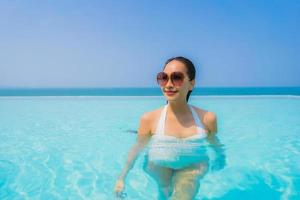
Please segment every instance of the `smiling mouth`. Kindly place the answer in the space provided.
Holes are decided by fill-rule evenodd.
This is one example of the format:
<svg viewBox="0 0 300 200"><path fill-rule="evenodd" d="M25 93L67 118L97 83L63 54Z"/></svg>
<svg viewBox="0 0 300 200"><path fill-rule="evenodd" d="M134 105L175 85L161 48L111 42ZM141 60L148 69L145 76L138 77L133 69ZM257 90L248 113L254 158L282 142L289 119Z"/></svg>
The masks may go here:
<svg viewBox="0 0 300 200"><path fill-rule="evenodd" d="M165 91L166 94L171 95L177 93L177 91Z"/></svg>
<svg viewBox="0 0 300 200"><path fill-rule="evenodd" d="M174 93L178 91L173 91L169 90L169 91L168 90L164 90L164 92L169 92L174 92Z"/></svg>

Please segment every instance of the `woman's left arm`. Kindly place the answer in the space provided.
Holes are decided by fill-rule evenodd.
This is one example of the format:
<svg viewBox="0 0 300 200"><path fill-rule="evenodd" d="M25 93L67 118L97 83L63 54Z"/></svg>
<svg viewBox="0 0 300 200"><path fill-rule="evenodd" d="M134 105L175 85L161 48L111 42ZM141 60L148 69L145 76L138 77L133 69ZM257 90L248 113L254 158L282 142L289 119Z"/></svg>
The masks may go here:
<svg viewBox="0 0 300 200"><path fill-rule="evenodd" d="M218 130L217 129L217 118L215 113L211 112L207 112L204 116L204 120L207 127L210 135L214 135L216 134Z"/></svg>
<svg viewBox="0 0 300 200"><path fill-rule="evenodd" d="M225 152L224 146L220 141L216 135L218 131L217 124L217 118L215 113L211 112L207 112L204 117L206 118L204 118L208 131L208 140L214 150L216 154L216 157L211 167L212 170L219 170L225 167L226 163Z"/></svg>

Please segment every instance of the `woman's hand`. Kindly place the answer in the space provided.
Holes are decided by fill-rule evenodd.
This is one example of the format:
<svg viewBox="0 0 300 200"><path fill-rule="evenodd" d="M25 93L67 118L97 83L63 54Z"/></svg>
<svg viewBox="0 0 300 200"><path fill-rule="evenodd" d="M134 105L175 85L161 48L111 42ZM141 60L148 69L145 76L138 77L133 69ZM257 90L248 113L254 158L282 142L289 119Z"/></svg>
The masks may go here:
<svg viewBox="0 0 300 200"><path fill-rule="evenodd" d="M123 193L123 191L125 187L124 180L122 179L118 179L115 184L114 192L115 192L116 197L123 198L125 198L122 196L126 193Z"/></svg>
<svg viewBox="0 0 300 200"><path fill-rule="evenodd" d="M226 159L224 155L225 154L223 154L217 155L217 159L216 157L215 159L212 163L211 170L213 171L217 171L222 169L225 168L226 164Z"/></svg>

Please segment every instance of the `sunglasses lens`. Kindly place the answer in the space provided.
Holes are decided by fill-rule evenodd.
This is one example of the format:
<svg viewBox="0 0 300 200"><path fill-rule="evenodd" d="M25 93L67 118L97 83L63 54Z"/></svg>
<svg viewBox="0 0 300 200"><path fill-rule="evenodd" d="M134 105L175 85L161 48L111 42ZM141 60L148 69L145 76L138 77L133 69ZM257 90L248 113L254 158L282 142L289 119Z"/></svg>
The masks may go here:
<svg viewBox="0 0 300 200"><path fill-rule="evenodd" d="M162 86L166 85L166 84L168 81L168 75L166 74L167 73L161 72L157 74L157 80L158 84Z"/></svg>
<svg viewBox="0 0 300 200"><path fill-rule="evenodd" d="M171 76L171 79L174 85L178 86L182 85L184 78L184 77L183 73L179 72L173 72Z"/></svg>

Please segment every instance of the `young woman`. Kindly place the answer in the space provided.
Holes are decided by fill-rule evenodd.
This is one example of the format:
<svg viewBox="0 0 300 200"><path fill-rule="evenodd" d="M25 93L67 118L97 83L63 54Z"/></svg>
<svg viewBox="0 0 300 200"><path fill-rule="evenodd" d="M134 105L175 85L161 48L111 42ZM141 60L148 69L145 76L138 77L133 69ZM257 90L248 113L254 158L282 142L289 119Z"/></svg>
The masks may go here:
<svg viewBox="0 0 300 200"><path fill-rule="evenodd" d="M189 59L182 57L175 57L167 60L164 66L163 71L157 74L157 81L164 95L167 100L167 104L157 109L143 114L140 120L140 125L138 131L138 137L136 143L129 152L126 164L115 185L115 192L117 196L121 194L124 189L124 184L126 176L132 167L139 153L147 144L149 147L144 166L144 170L157 181L159 190L159 195L158 199L189 200L194 198L199 188L199 178L203 177L208 167L208 160L203 143L208 138L216 134L217 130L217 119L214 113L188 104L189 97L195 85L195 68L193 64Z"/></svg>

